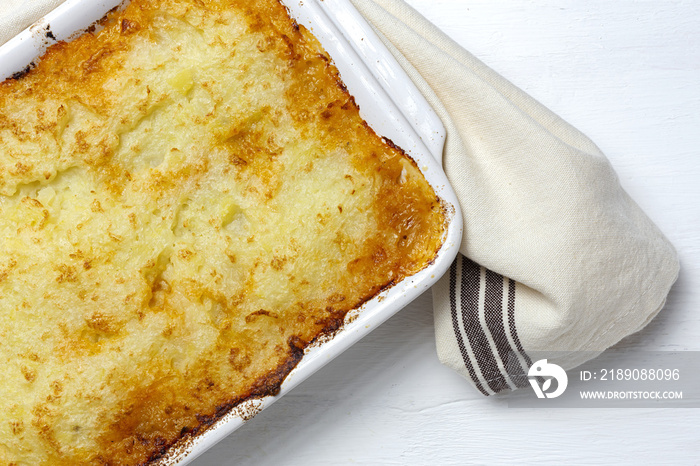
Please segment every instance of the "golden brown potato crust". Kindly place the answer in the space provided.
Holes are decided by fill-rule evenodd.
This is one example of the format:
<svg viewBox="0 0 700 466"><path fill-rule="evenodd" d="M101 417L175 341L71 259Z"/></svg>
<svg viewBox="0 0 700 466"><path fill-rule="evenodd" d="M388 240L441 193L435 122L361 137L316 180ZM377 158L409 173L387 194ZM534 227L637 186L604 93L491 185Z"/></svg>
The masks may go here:
<svg viewBox="0 0 700 466"><path fill-rule="evenodd" d="M347 312L393 284L427 266L441 244L444 221L442 205L411 159L369 129L322 48L305 29L296 24L277 1L134 0L125 10L109 15L102 30L51 47L33 71L0 84L0 359L4 373L0 385L0 464L136 464L159 458L178 439L199 433L242 400L273 394L313 340L339 326Z"/></svg>

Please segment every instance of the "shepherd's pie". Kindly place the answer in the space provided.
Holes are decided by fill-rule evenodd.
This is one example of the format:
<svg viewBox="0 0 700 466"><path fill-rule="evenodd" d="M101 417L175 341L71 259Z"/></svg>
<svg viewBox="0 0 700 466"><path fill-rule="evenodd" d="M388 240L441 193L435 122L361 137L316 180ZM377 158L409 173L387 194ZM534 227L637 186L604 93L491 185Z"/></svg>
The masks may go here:
<svg viewBox="0 0 700 466"><path fill-rule="evenodd" d="M109 14L94 31L50 47L34 68L0 84L0 463L20 465L135 464L158 460L176 442L198 434L243 400L274 394L310 343L340 327L347 312L430 263L441 244L446 216L440 201L411 158L389 141L375 134L363 120L328 56L309 32L294 21L278 1L138 0Z"/></svg>

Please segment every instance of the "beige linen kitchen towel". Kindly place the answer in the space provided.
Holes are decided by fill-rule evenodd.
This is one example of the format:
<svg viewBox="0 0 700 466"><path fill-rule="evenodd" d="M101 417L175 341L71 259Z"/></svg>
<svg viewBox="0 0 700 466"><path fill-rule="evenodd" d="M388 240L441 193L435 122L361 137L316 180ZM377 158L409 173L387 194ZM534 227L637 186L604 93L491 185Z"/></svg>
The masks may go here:
<svg viewBox="0 0 700 466"><path fill-rule="evenodd" d="M659 230L623 190L612 167L600 150L585 136L472 56L400 0L351 0L380 33L390 49L441 117L448 132L442 163L463 209L465 231L459 256L448 273L433 289L435 326L438 354L442 362L462 374L485 396L527 385L527 372L532 363L531 354L549 358L569 370L646 325L659 312L680 268L675 250Z"/></svg>
<svg viewBox="0 0 700 466"><path fill-rule="evenodd" d="M645 326L661 308L680 268L675 251L663 235L621 188L614 171L600 150L586 137L469 54L400 0L351 0L379 32L383 40L438 113L448 131L442 164L459 198L464 215L465 232L458 259L433 290L437 351L442 362L462 374L485 396L527 385L527 372L535 353L569 369ZM0 42L5 42L62 0L0 1Z"/></svg>

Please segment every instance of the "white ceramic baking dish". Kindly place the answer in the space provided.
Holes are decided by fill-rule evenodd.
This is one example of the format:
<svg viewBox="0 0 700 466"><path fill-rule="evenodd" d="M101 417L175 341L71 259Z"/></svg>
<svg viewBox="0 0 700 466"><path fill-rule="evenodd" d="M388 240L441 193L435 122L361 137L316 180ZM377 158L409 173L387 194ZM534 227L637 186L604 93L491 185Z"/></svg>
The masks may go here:
<svg viewBox="0 0 700 466"><path fill-rule="evenodd" d="M335 63L345 84L360 106L362 116L377 133L390 139L404 150L415 160L428 181L447 206L448 220L443 246L430 266L385 291L359 308L349 313L341 331L307 349L302 360L285 380L278 395L249 401L239 406L201 435L171 449L169 455L161 460L162 464L186 464L239 427L254 414L267 407L432 286L447 270L457 253L460 244L463 224L459 204L440 166L445 135L444 127L430 106L381 41L372 28L347 0L282 0L297 22L309 28L320 41ZM24 69L49 46L57 40L69 40L103 17L106 12L122 3L122 0L69 0L0 48L0 77L5 78Z"/></svg>

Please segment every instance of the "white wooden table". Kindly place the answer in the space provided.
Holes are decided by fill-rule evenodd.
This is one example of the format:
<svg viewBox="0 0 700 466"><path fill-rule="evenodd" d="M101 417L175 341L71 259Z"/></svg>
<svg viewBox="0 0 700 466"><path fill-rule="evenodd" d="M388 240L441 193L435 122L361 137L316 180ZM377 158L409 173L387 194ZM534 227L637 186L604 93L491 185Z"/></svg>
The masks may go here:
<svg viewBox="0 0 700 466"><path fill-rule="evenodd" d="M591 137L609 157L626 189L677 247L683 268L664 310L648 327L618 345L645 350L700 350L700 2L659 0L651 2L630 1L512 0L508 2L441 0L407 0L413 6L471 52ZM196 465L320 465L343 464L450 465L516 462L533 464L592 463L698 464L700 460L700 409L510 409L504 400L484 398L456 374L439 364L435 352L430 295L423 296L299 387L197 460Z"/></svg>

